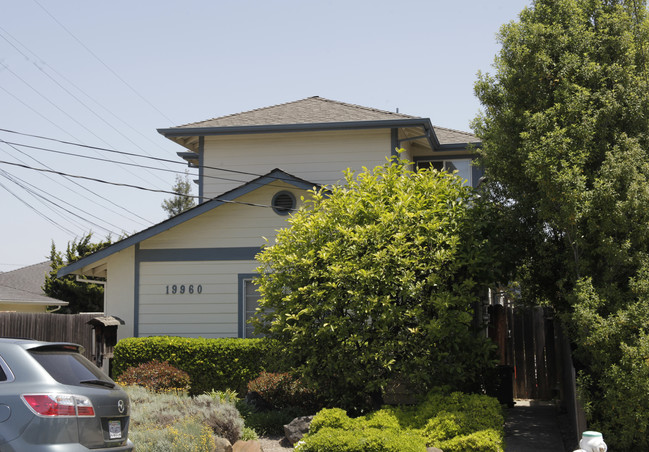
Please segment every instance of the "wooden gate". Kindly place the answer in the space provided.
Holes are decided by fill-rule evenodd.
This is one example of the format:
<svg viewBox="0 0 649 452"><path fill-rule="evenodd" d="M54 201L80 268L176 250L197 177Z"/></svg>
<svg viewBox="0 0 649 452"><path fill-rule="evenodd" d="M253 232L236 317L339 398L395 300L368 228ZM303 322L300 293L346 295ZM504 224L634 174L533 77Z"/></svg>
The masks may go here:
<svg viewBox="0 0 649 452"><path fill-rule="evenodd" d="M561 374L561 352L559 324L555 322L552 310L541 307L507 307L499 305L489 306L490 321L489 328L489 335L498 345L500 364L513 368L513 398L549 400L560 396Z"/></svg>

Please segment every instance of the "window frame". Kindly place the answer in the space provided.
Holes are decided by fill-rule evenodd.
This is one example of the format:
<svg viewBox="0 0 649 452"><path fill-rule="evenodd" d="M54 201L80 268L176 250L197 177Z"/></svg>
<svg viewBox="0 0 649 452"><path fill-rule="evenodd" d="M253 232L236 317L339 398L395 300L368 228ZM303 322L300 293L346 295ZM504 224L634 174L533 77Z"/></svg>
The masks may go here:
<svg viewBox="0 0 649 452"><path fill-rule="evenodd" d="M433 158L423 157L415 159L415 164L418 171L420 168L420 163L424 162L432 165L432 163L437 163L441 162L444 170L447 171L447 162L460 162L460 161L469 163L468 173L468 177L462 180L466 180L467 186L473 187L473 159L469 157L462 157L454 158L449 156L448 158L441 157L439 158ZM458 169L458 175L462 176Z"/></svg>
<svg viewBox="0 0 649 452"><path fill-rule="evenodd" d="M246 282L251 281L258 276L256 273L245 273L243 274L238 274L238 338L248 338L246 335L247 320L246 289Z"/></svg>

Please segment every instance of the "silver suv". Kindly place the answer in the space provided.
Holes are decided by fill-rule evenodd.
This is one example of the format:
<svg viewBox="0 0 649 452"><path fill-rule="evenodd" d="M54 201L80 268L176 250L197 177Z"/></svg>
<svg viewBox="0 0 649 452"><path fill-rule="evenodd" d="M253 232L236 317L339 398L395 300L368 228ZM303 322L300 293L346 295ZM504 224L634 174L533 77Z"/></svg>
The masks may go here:
<svg viewBox="0 0 649 452"><path fill-rule="evenodd" d="M55 343L18 339L0 338L0 452L78 452L91 450L104 452L133 451L133 445L128 436L130 407L126 393L98 368L81 354L81 346L69 343Z"/></svg>

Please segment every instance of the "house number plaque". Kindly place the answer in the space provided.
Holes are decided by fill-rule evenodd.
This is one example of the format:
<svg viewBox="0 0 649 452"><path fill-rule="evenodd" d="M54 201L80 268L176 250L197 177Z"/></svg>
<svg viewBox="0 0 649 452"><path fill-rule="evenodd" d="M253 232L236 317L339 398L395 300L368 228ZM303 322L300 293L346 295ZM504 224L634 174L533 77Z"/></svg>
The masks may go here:
<svg viewBox="0 0 649 452"><path fill-rule="evenodd" d="M192 284L187 285L183 284L178 285L179 284L166 285L166 295L187 294L202 294L202 285L200 284L196 285Z"/></svg>

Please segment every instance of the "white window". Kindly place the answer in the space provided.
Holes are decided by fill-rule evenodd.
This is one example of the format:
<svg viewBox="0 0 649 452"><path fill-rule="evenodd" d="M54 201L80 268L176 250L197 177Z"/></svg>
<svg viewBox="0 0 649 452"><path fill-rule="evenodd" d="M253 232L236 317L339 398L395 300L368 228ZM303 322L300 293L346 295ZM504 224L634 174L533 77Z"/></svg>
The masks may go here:
<svg viewBox="0 0 649 452"><path fill-rule="evenodd" d="M471 159L458 159L452 160L421 160L417 161L417 168L427 168L432 167L438 170L445 170L451 173L457 171L457 175L462 178L465 184L471 186L473 185L472 176L472 170Z"/></svg>

